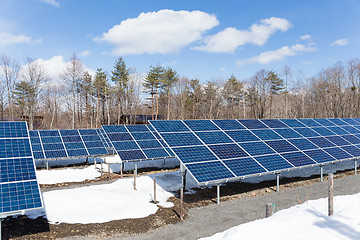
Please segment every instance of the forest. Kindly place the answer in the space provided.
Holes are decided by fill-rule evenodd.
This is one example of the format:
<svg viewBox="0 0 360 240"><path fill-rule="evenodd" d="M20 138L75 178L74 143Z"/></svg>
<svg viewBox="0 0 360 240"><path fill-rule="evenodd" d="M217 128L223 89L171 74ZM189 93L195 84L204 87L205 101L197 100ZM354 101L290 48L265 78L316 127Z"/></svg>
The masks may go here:
<svg viewBox="0 0 360 240"><path fill-rule="evenodd" d="M3 54L0 58L0 119L9 121L21 119L28 119L29 129L39 128L45 129L97 128L102 125L121 124L133 124L133 122L121 122L121 115L150 115L154 119L235 119L288 118L335 118L360 117L360 60L356 58L345 62L338 62L309 78L305 78L301 71L294 72L286 63L278 73L272 70L260 69L248 79L239 79L233 74L227 79L223 79L207 81L203 79L190 79L179 74L174 68L159 65L151 66L148 72L143 77L128 67L122 56L116 60L110 74L99 67L93 76L85 70L84 64L73 54L68 63L59 76L62 84L53 84L44 66L38 61L28 58L22 67L17 60ZM34 121L38 116L42 122L34 127Z"/></svg>

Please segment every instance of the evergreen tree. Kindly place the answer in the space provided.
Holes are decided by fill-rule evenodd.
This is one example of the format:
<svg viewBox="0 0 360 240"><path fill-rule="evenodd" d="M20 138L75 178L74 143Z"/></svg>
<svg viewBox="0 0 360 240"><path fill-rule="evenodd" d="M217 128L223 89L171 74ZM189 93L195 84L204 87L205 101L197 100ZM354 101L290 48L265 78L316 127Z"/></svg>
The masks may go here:
<svg viewBox="0 0 360 240"><path fill-rule="evenodd" d="M267 81L270 83L270 118L272 118L272 114L273 96L275 95L279 95L285 88L285 84L283 79L279 77L278 76L274 71L269 71L267 75L266 80Z"/></svg>
<svg viewBox="0 0 360 240"><path fill-rule="evenodd" d="M231 75L231 76L224 85L223 92L222 92L225 99L229 104L230 102L230 112L228 109L228 116L229 118L231 113L231 118L234 118L234 113L235 113L234 109L234 105L236 104L239 105L241 100L243 100L243 92L242 87L243 89L243 85L239 80L238 81L234 75Z"/></svg>
<svg viewBox="0 0 360 240"><path fill-rule="evenodd" d="M116 85L118 93L118 124L120 124L120 118L123 111L122 97L123 99L126 94L126 91L129 79L129 70L126 65L125 62L122 57L119 57L115 63L113 72L112 73L111 79Z"/></svg>
<svg viewBox="0 0 360 240"><path fill-rule="evenodd" d="M98 68L96 72L93 84L94 93L97 99L96 112L96 128L97 128L101 125L100 118L100 103L102 103L103 105L103 116L104 114L104 105L106 95L107 83L107 74L100 68Z"/></svg>
<svg viewBox="0 0 360 240"><path fill-rule="evenodd" d="M90 97L92 93L93 89L92 82L92 76L86 71L85 71L79 83L79 89L80 93L85 99L85 112L86 124L88 128L91 127L90 124Z"/></svg>
<svg viewBox="0 0 360 240"><path fill-rule="evenodd" d="M143 87L144 87L146 92L150 93L151 97L152 118L154 118L154 115L155 115L155 120L157 120L159 106L158 105L158 95L159 89L163 81L164 77L165 69L161 66L159 64L156 66L151 66L150 70L146 76L144 80ZM154 113L154 109L156 105L156 110L155 114ZM154 99L154 95L155 97L155 102Z"/></svg>
<svg viewBox="0 0 360 240"><path fill-rule="evenodd" d="M170 105L171 95L171 91L174 85L179 80L178 75L176 71L169 67L164 73L163 80L161 86L161 87L166 94L167 96L167 118L169 121L170 117Z"/></svg>

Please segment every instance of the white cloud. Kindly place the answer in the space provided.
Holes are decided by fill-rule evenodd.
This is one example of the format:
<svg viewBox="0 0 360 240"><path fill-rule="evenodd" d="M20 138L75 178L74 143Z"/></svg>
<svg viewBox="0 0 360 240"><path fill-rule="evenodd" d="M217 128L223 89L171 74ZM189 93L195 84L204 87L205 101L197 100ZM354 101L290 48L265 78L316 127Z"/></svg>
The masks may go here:
<svg viewBox="0 0 360 240"><path fill-rule="evenodd" d="M142 13L136 18L130 18L123 21L119 24L114 26L100 36L94 38L93 40L99 42L106 42L116 46L111 53L115 55L141 54L146 53L150 54L157 53L165 54L178 52L180 49L201 38L203 32L217 26L219 23L215 16L201 11L177 11L164 9L157 12Z"/></svg>
<svg viewBox="0 0 360 240"><path fill-rule="evenodd" d="M92 53L88 50L85 50L81 52L77 55L84 57L88 56Z"/></svg>
<svg viewBox="0 0 360 240"><path fill-rule="evenodd" d="M51 5L55 7L60 7L60 4L55 0L39 0L47 4Z"/></svg>
<svg viewBox="0 0 360 240"><path fill-rule="evenodd" d="M347 38L342 38L344 39L339 39L335 41L330 44L331 46L335 45L342 46L347 45L349 42Z"/></svg>
<svg viewBox="0 0 360 240"><path fill-rule="evenodd" d="M27 36L22 34L16 35L15 35L8 33L0 33L0 47L7 46L5 45L22 44L29 44L33 41L32 40L31 38Z"/></svg>
<svg viewBox="0 0 360 240"><path fill-rule="evenodd" d="M285 59L285 57L299 55L305 52L313 52L319 50L315 47L302 45L303 44L294 44L296 45L280 47L280 49L264 52L257 56L246 59L240 60L237 62L237 66L242 66L242 65L255 63L262 64L267 64L272 62L281 61Z"/></svg>
<svg viewBox="0 0 360 240"><path fill-rule="evenodd" d="M35 60L37 62L44 67L48 76L50 79L49 85L55 85L59 86L63 85L63 81L59 76L61 72L63 72L66 66L69 62L64 61L64 60L63 56L55 56L51 58L46 60L40 58ZM89 68L84 65L84 70L89 72L90 74L94 76L95 74L95 70Z"/></svg>
<svg viewBox="0 0 360 240"><path fill-rule="evenodd" d="M261 20L260 23L256 23L251 26L248 30L239 30L235 28L229 27L222 31L214 35L208 36L204 41L204 45L199 46L192 48L194 49L203 51L207 52L220 53L232 53L240 46L247 44L252 44L260 46L264 45L267 41L271 35L278 31L285 32L291 27L291 23L287 20L283 18L273 17Z"/></svg>
<svg viewBox="0 0 360 240"><path fill-rule="evenodd" d="M300 36L300 40L302 40L303 41L312 39L312 36L308 34L307 34Z"/></svg>

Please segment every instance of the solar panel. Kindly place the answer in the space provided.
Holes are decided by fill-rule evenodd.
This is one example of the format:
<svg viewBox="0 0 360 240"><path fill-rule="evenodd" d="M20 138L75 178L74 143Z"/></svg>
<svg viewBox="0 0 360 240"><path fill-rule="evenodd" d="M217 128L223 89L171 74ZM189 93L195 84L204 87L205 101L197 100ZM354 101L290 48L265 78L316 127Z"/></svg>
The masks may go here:
<svg viewBox="0 0 360 240"><path fill-rule="evenodd" d="M68 158L81 157L96 156L107 155L108 153L105 146L100 137L99 132L95 129L62 129L60 130L39 130L29 131L31 143L31 146L33 151L34 159L49 159Z"/></svg>
<svg viewBox="0 0 360 240"><path fill-rule="evenodd" d="M26 123L24 122L0 122L0 167L1 171L0 180L0 216L5 217L11 215L18 214L25 211L44 207L43 206L40 195L40 189L36 179L34 159L33 158L30 143L30 139Z"/></svg>
<svg viewBox="0 0 360 240"><path fill-rule="evenodd" d="M223 179L225 181L229 178L243 177L249 175L271 172L329 162L360 157L360 119L264 119L260 120L254 119L240 120L196 120L150 121L151 124L165 142L199 183ZM219 167L219 174L216 174L216 167Z"/></svg>
<svg viewBox="0 0 360 240"><path fill-rule="evenodd" d="M146 125L115 125L111 126L101 126L109 140L122 161L137 161L160 158L168 158L173 156L173 154L167 150L161 142L162 141L161 137L154 134L152 128L150 128ZM163 129L164 133L169 131L168 136L164 136L169 139L170 145L172 137L180 137L178 136L172 136L170 132L177 129L180 130L185 130L178 126L183 126L177 121L173 121L170 126ZM180 146L186 146L187 142L173 141L173 144L180 144ZM194 128L198 127L200 130L201 126L194 126ZM184 125L187 131L190 130ZM185 131L181 134L187 134ZM195 137L197 141L201 142Z"/></svg>

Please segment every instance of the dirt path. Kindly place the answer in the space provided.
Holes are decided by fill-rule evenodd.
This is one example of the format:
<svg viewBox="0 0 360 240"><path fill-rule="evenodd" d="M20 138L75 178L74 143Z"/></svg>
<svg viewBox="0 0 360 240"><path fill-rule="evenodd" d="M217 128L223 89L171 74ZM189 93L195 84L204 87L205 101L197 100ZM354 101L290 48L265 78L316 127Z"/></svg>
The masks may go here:
<svg viewBox="0 0 360 240"><path fill-rule="evenodd" d="M197 208L193 208L188 211L188 219L178 224L170 225L157 229L152 232L144 234L129 236L115 236L107 239L140 240L155 239L196 239L209 236L246 222L252 221L260 218L264 218L265 212L265 203L275 203L277 211L306 201L307 200L327 197L327 181L322 183L318 182L312 183L308 185L291 188L283 189L278 192L271 192L267 194L252 197L236 199L220 203L220 205L213 204L203 207ZM360 192L360 175L337 178L334 181L334 195L345 195L354 194ZM89 237L77 237L75 238L64 238L67 239L89 239ZM105 239L101 236L97 236L92 239Z"/></svg>

